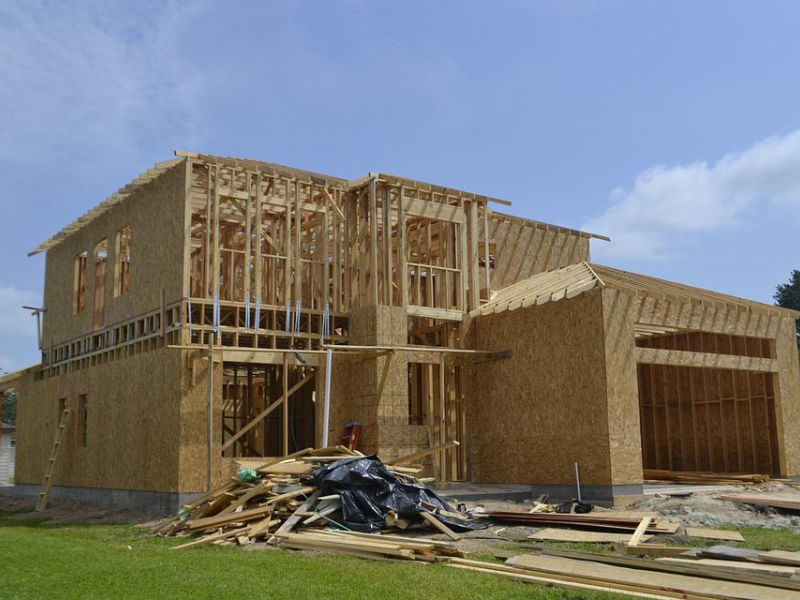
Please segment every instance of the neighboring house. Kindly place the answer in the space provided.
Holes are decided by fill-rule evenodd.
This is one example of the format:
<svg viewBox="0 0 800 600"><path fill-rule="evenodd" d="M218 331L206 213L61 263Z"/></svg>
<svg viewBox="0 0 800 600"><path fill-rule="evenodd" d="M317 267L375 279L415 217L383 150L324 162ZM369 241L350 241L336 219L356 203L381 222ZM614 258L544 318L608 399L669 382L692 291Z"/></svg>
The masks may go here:
<svg viewBox="0 0 800 600"><path fill-rule="evenodd" d="M14 476L15 451L16 445L16 426L2 422L0 425L1 430L0 435L0 484L13 482Z"/></svg>
<svg viewBox="0 0 800 600"><path fill-rule="evenodd" d="M68 420L54 472L55 494L172 509L187 496L226 479L237 457L276 456L338 440L344 425L357 419L362 425L359 449L389 460L455 439L461 444L438 452L427 466L440 480L530 484L532 489L572 495L578 461L584 498L598 499L642 492L643 469L769 473L786 478L800 475L800 380L795 333L797 312L593 264L588 253L592 234L495 212L503 200L380 173L350 181L257 161L177 152L177 158L156 165L33 251L47 253L40 335L41 364L19 375L17 485L36 494L48 464L58 423L68 408Z"/></svg>

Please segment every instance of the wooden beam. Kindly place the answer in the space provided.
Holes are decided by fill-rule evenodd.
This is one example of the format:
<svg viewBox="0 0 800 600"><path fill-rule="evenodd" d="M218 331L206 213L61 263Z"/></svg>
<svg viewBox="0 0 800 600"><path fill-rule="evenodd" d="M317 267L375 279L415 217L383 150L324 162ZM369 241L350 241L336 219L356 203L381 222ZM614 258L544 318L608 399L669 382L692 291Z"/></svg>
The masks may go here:
<svg viewBox="0 0 800 600"><path fill-rule="evenodd" d="M287 406L288 398L306 384L314 377L314 373L310 373L299 382L294 385L289 389L285 389L284 394L265 409L244 426L233 436L227 440L222 446L222 451L226 450L251 429L269 415L279 406ZM284 452L285 456L289 452Z"/></svg>
<svg viewBox="0 0 800 600"><path fill-rule="evenodd" d="M681 366L765 372L778 372L778 363L776 359L768 359L755 357L675 350L643 347L636 347L635 352L636 362L654 364L674 366Z"/></svg>
<svg viewBox="0 0 800 600"><path fill-rule="evenodd" d="M459 446L459 442L454 440L444 444L438 445L422 451L401 457L385 464L392 466L397 466L414 462L443 450L445 450Z"/></svg>
<svg viewBox="0 0 800 600"><path fill-rule="evenodd" d="M395 351L390 351L386 356L377 393L376 403L380 402L387 378L391 363L393 358L395 354Z"/></svg>

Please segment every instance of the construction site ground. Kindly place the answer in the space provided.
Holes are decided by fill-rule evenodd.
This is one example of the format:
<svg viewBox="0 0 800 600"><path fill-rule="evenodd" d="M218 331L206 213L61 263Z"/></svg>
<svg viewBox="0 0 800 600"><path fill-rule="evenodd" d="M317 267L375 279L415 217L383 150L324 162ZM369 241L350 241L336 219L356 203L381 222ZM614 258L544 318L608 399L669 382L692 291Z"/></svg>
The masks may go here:
<svg viewBox="0 0 800 600"><path fill-rule="evenodd" d="M14 598L42 598L58 588L60 597L152 597L169 588L173 597L210 597L220 594L230 598L261 596L303 598L335 597L538 598L602 598L615 597L607 594L533 586L478 573L463 573L434 564L422 569L419 565L374 561L313 551L278 551L263 542L241 547L204 546L173 552L168 550L183 540L152 538L147 527L158 519L157 515L71 503L56 503L42 512L33 512L34 501L0 497L0 563L16 569L13 582L0 580L0 589L16 586ZM740 544L724 543L759 550L800 550L800 516L785 511L716 499L725 487L683 496L688 486L667 486L664 492L647 495L621 510L654 512L683 526L738 530L746 540ZM534 542L528 537L543 528L495 523L487 529L463 533L457 546L473 559L495 561L504 556L534 551L536 546L608 553L619 552L612 544ZM794 486L777 482L733 487L734 492L792 495L800 501L800 493ZM494 501L465 503L469 509L509 512L528 512L532 502ZM709 546L720 542L686 537L683 527L673 535L657 535L657 543L682 546ZM75 587L75 567L82 571L85 587ZM427 531L415 533L429 539L446 539L443 535ZM74 561L75 554L86 560ZM69 573L62 567L69 563Z"/></svg>

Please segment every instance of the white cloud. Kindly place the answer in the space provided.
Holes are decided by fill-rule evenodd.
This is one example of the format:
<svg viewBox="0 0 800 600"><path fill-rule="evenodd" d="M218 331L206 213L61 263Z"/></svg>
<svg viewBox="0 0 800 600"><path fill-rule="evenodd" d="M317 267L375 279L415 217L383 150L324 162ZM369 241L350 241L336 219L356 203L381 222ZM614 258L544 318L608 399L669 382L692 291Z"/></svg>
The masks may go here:
<svg viewBox="0 0 800 600"><path fill-rule="evenodd" d="M43 0L0 3L0 112L4 118L0 130L0 158L7 161L46 161L55 158L77 161L91 157L120 155L126 161L155 144L162 144L164 136L192 137L195 123L194 109L198 86L197 71L179 57L180 34L199 3L140 1L129 3L92 0L81 2L51 2Z"/></svg>
<svg viewBox="0 0 800 600"><path fill-rule="evenodd" d="M608 234L612 239L611 244L597 245L598 254L604 257L658 259L669 255L677 245L674 240L684 241L692 235L722 230L736 226L754 209L800 207L800 130L784 136L774 136L758 142L746 150L726 155L715 163L701 162L684 165L654 167L639 174L630 189L617 189L612 192L610 205L603 214L583 224L584 230Z"/></svg>
<svg viewBox="0 0 800 600"><path fill-rule="evenodd" d="M34 364L40 361L40 355L38 349L35 320L28 311L22 309L22 305L37 306L41 301L41 293L29 290L8 286L0 288L0 373L14 370Z"/></svg>

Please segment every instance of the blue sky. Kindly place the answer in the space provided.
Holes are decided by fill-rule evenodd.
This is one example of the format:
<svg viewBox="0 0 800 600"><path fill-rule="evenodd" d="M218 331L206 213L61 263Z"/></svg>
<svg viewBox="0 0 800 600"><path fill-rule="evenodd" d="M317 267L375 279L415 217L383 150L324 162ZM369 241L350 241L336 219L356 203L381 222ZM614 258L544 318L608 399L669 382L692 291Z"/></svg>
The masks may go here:
<svg viewBox="0 0 800 600"><path fill-rule="evenodd" d="M800 69L799 4L792 2L705 1L401 2L183 2L41 1L0 3L0 221L5 225L0 241L0 372L38 361L33 322L18 306L41 303L44 257L26 258L26 252L175 149L251 157L352 178L372 170L393 173L510 199L515 214L610 235L613 243L593 242L593 259L599 262L768 302L774 290L800 263Z"/></svg>

